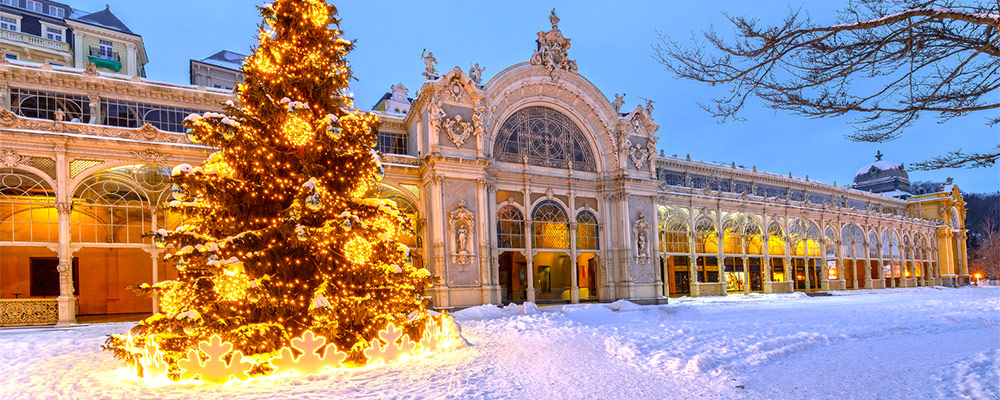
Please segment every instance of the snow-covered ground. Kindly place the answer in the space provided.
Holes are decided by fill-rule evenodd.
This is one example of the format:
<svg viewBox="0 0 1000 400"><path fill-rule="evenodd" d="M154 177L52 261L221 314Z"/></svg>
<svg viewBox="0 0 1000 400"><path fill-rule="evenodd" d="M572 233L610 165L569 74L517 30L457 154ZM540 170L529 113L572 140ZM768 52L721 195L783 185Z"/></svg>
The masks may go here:
<svg viewBox="0 0 1000 400"><path fill-rule="evenodd" d="M401 364L337 371L305 377L258 378L238 385L152 384L136 378L99 347L107 333L126 331L130 323L97 324L66 329L0 329L0 399L252 398L256 399L385 398L436 398L699 399L1000 399L1000 287L968 287L959 289L929 288L839 292L829 297L806 297L802 294L737 296L672 300L670 305L640 306L625 302L561 307L475 307L454 314L470 346Z"/></svg>

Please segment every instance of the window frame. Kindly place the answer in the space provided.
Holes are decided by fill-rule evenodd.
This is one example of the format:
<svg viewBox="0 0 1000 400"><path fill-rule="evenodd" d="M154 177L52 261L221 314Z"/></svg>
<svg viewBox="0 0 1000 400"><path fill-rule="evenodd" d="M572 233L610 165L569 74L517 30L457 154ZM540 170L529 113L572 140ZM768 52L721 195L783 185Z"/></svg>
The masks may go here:
<svg viewBox="0 0 1000 400"><path fill-rule="evenodd" d="M21 24L21 17L15 15L4 13L0 13L0 30L5 30L13 32L20 32ZM6 25L14 27L13 29L3 28L2 25Z"/></svg>
<svg viewBox="0 0 1000 400"><path fill-rule="evenodd" d="M24 8L29 11L41 14L45 14L44 11L44 5L42 2L34 0L26 0ZM38 8L33 8L34 5Z"/></svg>
<svg viewBox="0 0 1000 400"><path fill-rule="evenodd" d="M65 10L61 7L60 7L53 5L49 5L49 10L48 15L59 18L65 18ZM57 11L58 12L53 12L53 11Z"/></svg>

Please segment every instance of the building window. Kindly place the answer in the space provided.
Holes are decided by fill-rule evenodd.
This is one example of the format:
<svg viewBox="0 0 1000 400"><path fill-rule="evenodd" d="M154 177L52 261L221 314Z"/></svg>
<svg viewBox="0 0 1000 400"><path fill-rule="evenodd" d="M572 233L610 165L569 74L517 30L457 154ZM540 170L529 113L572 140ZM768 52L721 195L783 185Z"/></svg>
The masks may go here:
<svg viewBox="0 0 1000 400"><path fill-rule="evenodd" d="M7 53L5 56L7 60L17 60L18 58L19 57L15 54Z"/></svg>
<svg viewBox="0 0 1000 400"><path fill-rule="evenodd" d="M560 205L554 201L550 200L544 200L536 206L532 216L534 222L532 239L534 248L549 249L565 249L569 248L569 241L568 218L566 213Z"/></svg>
<svg viewBox="0 0 1000 400"><path fill-rule="evenodd" d="M30 296L35 297L51 297L60 295L59 278L58 266L59 262L59 258L41 258L31 257L30 262ZM74 289L74 295L79 295L79 289L78 258L74 257L72 261L72 269Z"/></svg>
<svg viewBox="0 0 1000 400"><path fill-rule="evenodd" d="M49 8L49 14L56 17L61 18L65 17L64 16L64 9L60 7L50 5Z"/></svg>
<svg viewBox="0 0 1000 400"><path fill-rule="evenodd" d="M5 30L18 32L18 21L17 19L4 16L0 16L0 29Z"/></svg>
<svg viewBox="0 0 1000 400"><path fill-rule="evenodd" d="M46 29L46 38L53 41L62 42L63 40L63 36L64 32L59 29L48 27Z"/></svg>
<svg viewBox="0 0 1000 400"><path fill-rule="evenodd" d="M110 58L114 55L113 48L113 42L105 40L101 39L103 40L99 40L99 51L98 56L106 58Z"/></svg>
<svg viewBox="0 0 1000 400"><path fill-rule="evenodd" d="M64 113L64 121L88 121L90 116L89 99L84 96L45 92L15 88L11 88L11 105L13 113L25 117L53 120L58 109Z"/></svg>
<svg viewBox="0 0 1000 400"><path fill-rule="evenodd" d="M676 186L683 186L685 183L684 174L681 172L665 170L661 170L661 181L665 182L667 185Z"/></svg>
<svg viewBox="0 0 1000 400"><path fill-rule="evenodd" d="M378 143L377 150L385 154L407 154L407 145L408 135L405 133L399 133L379 131L378 134Z"/></svg>
<svg viewBox="0 0 1000 400"><path fill-rule="evenodd" d="M0 4L12 6L18 6L17 1L19 0L0 0Z"/></svg>
<svg viewBox="0 0 1000 400"><path fill-rule="evenodd" d="M162 131L173 132L184 132L183 119L193 113L202 114L198 110L167 106L132 102L109 99L101 99L101 112L104 125L132 128L138 128L148 123Z"/></svg>
<svg viewBox="0 0 1000 400"><path fill-rule="evenodd" d="M26 0L26 4L25 7L27 10L39 13L43 13L43 4L40 2L32 0Z"/></svg>
<svg viewBox="0 0 1000 400"><path fill-rule="evenodd" d="M599 234L597 219L590 211L582 211L577 218L577 248L583 250L594 250L599 249Z"/></svg>
<svg viewBox="0 0 1000 400"><path fill-rule="evenodd" d="M517 111L502 124L494 145L494 154L498 161L514 163L522 163L525 158L528 164L551 168L566 169L571 162L573 170L592 172L596 172L596 161L584 134L572 120L557 111L542 107L529 107Z"/></svg>
<svg viewBox="0 0 1000 400"><path fill-rule="evenodd" d="M498 224L497 228L498 238L498 246L501 248L524 248L524 220L522 214L517 208L507 205L498 212Z"/></svg>

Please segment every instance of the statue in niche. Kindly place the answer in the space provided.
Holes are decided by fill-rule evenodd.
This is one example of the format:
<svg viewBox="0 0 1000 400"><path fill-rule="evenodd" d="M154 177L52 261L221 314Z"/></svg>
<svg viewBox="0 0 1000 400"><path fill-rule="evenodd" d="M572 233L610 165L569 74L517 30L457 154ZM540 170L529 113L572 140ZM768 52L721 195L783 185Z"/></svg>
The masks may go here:
<svg viewBox="0 0 1000 400"><path fill-rule="evenodd" d="M470 63L470 68L468 74L470 78L476 85L480 85L482 80L482 72L486 69L481 67L480 67L478 63L474 64Z"/></svg>
<svg viewBox="0 0 1000 400"><path fill-rule="evenodd" d="M424 48L421 57L425 65L425 72L422 74L429 80L437 78L438 76L435 66L438 63L432 52L428 52Z"/></svg>
<svg viewBox="0 0 1000 400"><path fill-rule="evenodd" d="M615 95L615 99L612 103L615 112L620 112L620 111L624 104L624 102L625 92L620 95L616 93Z"/></svg>
<svg viewBox="0 0 1000 400"><path fill-rule="evenodd" d="M650 260L649 251L649 232L650 226L643 213L640 212L637 219L632 223L633 239L636 244L634 257L637 264L643 265L648 264Z"/></svg>
<svg viewBox="0 0 1000 400"><path fill-rule="evenodd" d="M472 241L472 235L474 231L474 215L467 209L465 199L459 201L458 208L450 212L449 224L451 244L451 259L454 264L465 265L471 264L475 257Z"/></svg>

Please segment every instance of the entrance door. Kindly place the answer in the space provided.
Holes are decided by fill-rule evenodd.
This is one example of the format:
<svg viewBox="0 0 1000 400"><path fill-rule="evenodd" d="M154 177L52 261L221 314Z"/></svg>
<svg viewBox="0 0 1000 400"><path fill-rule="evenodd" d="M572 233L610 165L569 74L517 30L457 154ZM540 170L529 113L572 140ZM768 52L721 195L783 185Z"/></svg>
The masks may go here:
<svg viewBox="0 0 1000 400"><path fill-rule="evenodd" d="M744 293L747 283L747 278L742 258L736 257L726 257L724 260L726 276L727 293Z"/></svg>
<svg viewBox="0 0 1000 400"><path fill-rule="evenodd" d="M794 274L795 290L806 290L806 260L801 258L793 258L792 261L794 269Z"/></svg>
<svg viewBox="0 0 1000 400"><path fill-rule="evenodd" d="M527 278L526 261L522 254L515 252L503 252L499 258L499 269L498 273L501 289L501 303L507 304L525 301L526 297Z"/></svg>
<svg viewBox="0 0 1000 400"><path fill-rule="evenodd" d="M758 257L749 258L748 267L749 287L749 291L754 292L762 292L763 290L762 270L761 266L762 260Z"/></svg>

